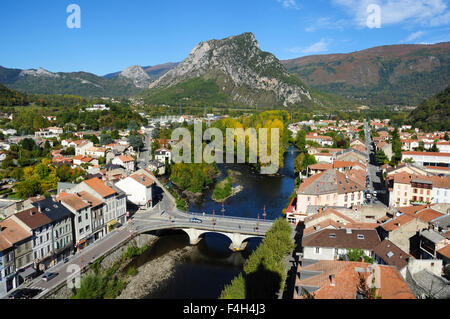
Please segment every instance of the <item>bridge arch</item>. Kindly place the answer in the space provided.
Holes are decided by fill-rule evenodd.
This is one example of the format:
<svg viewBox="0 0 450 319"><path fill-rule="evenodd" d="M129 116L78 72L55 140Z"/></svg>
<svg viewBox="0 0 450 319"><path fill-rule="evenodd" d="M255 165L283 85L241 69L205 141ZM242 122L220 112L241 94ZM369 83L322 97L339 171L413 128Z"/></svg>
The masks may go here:
<svg viewBox="0 0 450 319"><path fill-rule="evenodd" d="M230 239L231 243L229 247L232 251L240 251L245 249L250 238L261 237L260 236L230 232L217 231L205 230L193 228L182 228L183 231L186 232L189 237L189 241L191 245L197 245L206 233L214 233L223 235Z"/></svg>

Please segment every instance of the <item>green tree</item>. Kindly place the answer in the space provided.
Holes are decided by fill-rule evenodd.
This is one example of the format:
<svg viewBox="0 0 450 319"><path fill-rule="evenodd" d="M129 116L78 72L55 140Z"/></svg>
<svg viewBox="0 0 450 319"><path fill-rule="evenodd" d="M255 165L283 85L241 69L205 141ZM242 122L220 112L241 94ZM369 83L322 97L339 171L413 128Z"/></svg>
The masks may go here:
<svg viewBox="0 0 450 319"><path fill-rule="evenodd" d="M436 140L433 144L433 145L429 150L429 152L439 152L439 148L437 147L437 143Z"/></svg>
<svg viewBox="0 0 450 319"><path fill-rule="evenodd" d="M38 176L32 176L32 177L21 182L15 187L16 193L17 191L17 196L21 198L28 198L43 193L42 191L41 182Z"/></svg>
<svg viewBox="0 0 450 319"><path fill-rule="evenodd" d="M317 162L314 156L306 152L302 152L295 158L294 163L294 167L296 172L302 172L306 171L307 167L310 165L316 164Z"/></svg>
<svg viewBox="0 0 450 319"><path fill-rule="evenodd" d="M144 145L141 134L140 136L139 134L136 135L131 135L128 137L128 141L131 146L132 146L135 151L140 150Z"/></svg>
<svg viewBox="0 0 450 319"><path fill-rule="evenodd" d="M375 156L378 165L380 165L380 166L388 162L389 162L389 160L385 153L382 149L378 149Z"/></svg>

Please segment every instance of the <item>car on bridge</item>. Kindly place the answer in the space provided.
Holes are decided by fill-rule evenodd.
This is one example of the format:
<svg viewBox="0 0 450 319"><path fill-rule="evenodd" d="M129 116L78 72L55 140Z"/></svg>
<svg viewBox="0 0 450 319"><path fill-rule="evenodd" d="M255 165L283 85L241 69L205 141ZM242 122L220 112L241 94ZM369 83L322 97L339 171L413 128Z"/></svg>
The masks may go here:
<svg viewBox="0 0 450 319"><path fill-rule="evenodd" d="M202 223L203 221L201 219L197 218L193 217L195 218L190 218L190 220L188 220L192 223Z"/></svg>
<svg viewBox="0 0 450 319"><path fill-rule="evenodd" d="M47 273L42 277L42 280L47 282L48 281L49 281L58 275L58 273L54 273L51 272Z"/></svg>

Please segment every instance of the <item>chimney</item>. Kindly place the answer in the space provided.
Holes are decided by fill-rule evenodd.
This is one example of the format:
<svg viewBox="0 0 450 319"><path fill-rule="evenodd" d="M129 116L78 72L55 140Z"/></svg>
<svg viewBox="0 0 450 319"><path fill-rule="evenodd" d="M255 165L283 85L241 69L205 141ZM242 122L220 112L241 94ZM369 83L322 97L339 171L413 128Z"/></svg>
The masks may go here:
<svg viewBox="0 0 450 319"><path fill-rule="evenodd" d="M332 274L330 276L329 274L330 286L335 286L335 276L336 275Z"/></svg>

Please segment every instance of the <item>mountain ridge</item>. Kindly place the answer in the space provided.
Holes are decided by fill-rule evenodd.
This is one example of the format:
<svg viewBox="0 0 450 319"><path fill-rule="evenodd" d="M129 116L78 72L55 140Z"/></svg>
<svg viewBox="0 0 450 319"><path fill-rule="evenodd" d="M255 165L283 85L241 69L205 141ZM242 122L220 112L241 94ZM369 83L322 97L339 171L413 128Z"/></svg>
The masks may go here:
<svg viewBox="0 0 450 319"><path fill-rule="evenodd" d="M324 92L336 94L375 105L385 104L418 105L425 97L429 97L445 88L446 84L450 82L450 41L430 45L412 44L384 45L348 53L313 55L281 61L289 71L295 74L308 85Z"/></svg>

